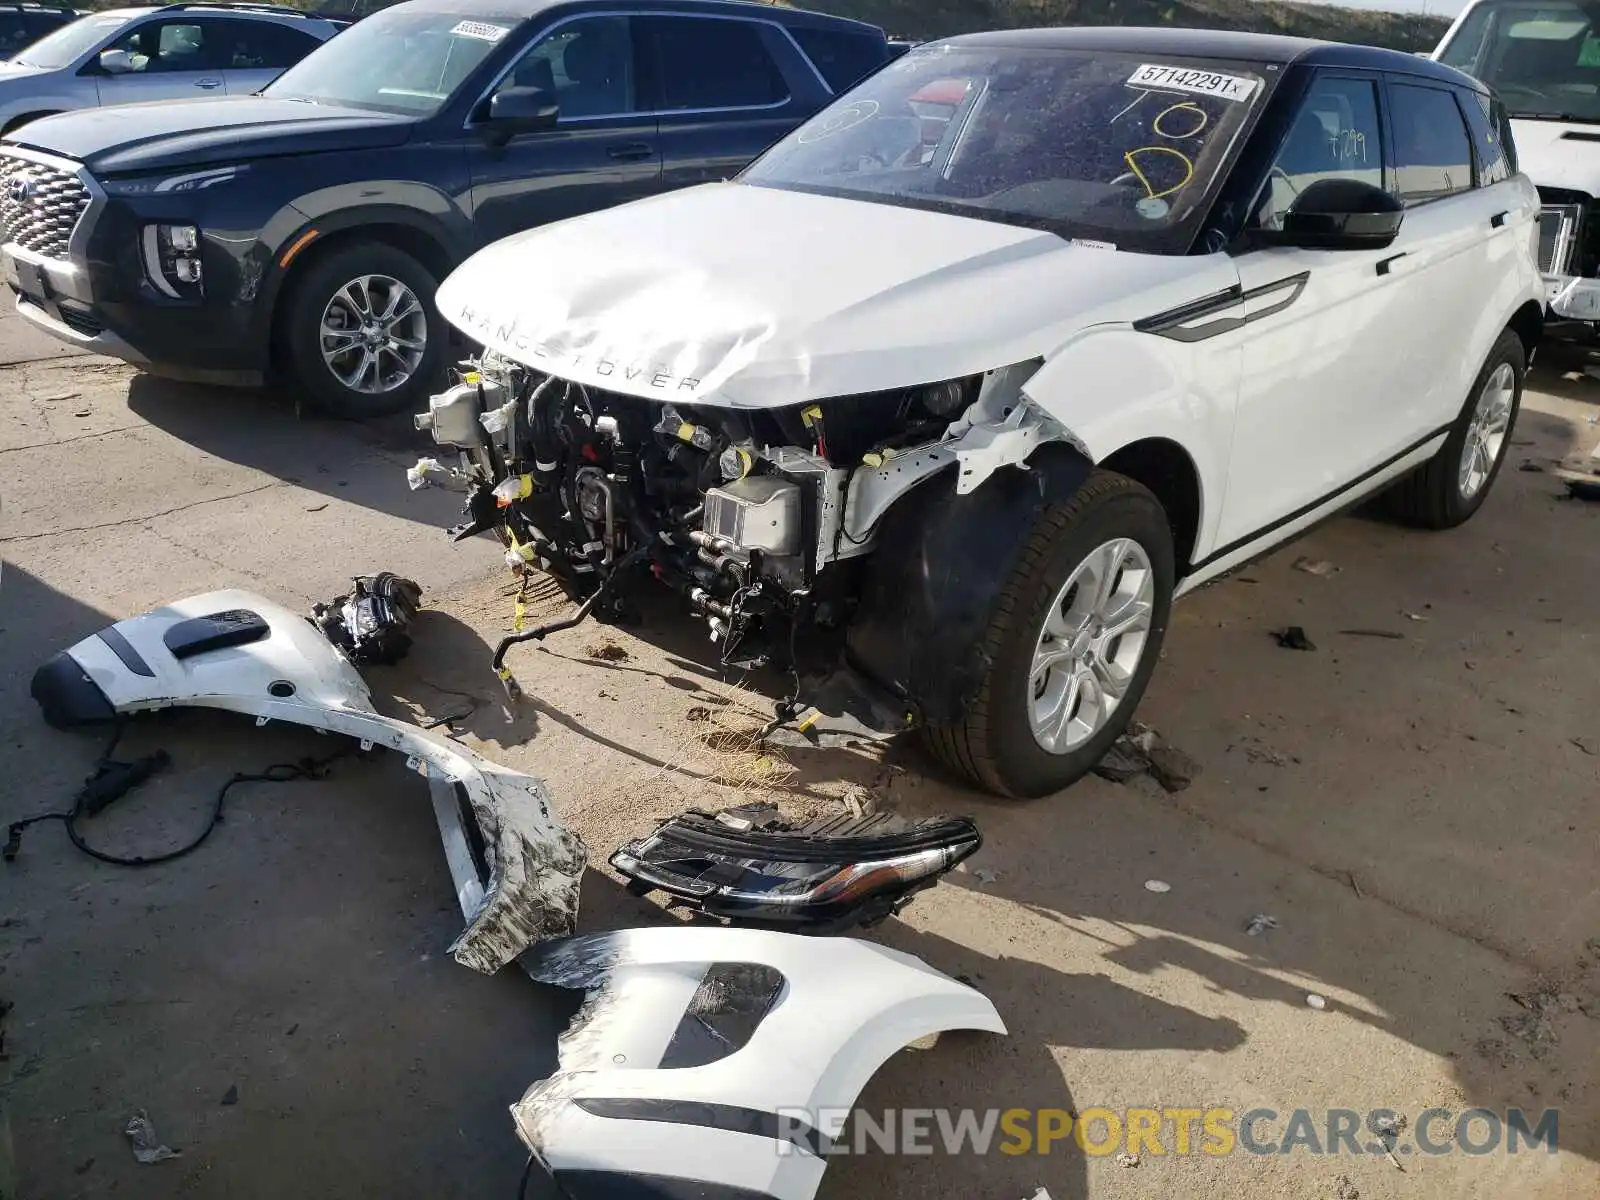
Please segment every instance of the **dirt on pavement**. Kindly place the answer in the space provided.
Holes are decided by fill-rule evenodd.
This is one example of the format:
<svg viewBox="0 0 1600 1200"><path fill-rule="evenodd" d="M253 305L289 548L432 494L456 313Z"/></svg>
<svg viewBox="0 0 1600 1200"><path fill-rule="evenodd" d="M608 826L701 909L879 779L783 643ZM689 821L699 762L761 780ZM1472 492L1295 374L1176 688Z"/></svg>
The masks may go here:
<svg viewBox="0 0 1600 1200"><path fill-rule="evenodd" d="M402 421L367 428L303 419L272 398L172 386L93 359L0 366L0 677L0 822L64 803L94 763L100 739L45 728L25 684L47 654L118 617L213 586L245 586L299 607L337 593L352 574L394 568L428 588L411 657L367 674L388 711L461 716L459 736L493 758L545 778L594 855L581 926L605 929L660 915L604 869L611 848L674 812L766 794L808 810L864 793L907 815L970 812L986 834L980 855L871 936L971 981L997 1004L1010 1036L946 1035L932 1051L897 1055L869 1084L861 1108L1272 1109L1259 1136L1276 1142L1294 1109L1325 1110L1559 1109L1559 1153L1322 1156L1294 1153L1142 1154L1136 1167L1059 1142L1048 1155L846 1155L830 1165L821 1196L890 1198L1265 1197L1600 1197L1600 811L1596 811L1600 506L1566 499L1545 466L1594 446L1600 385L1544 368L1526 399L1510 461L1485 509L1462 530L1429 536L1350 516L1178 604L1161 666L1138 715L1201 766L1186 791L1093 779L1044 802L997 802L947 782L908 744L873 753L792 751L735 789L713 733L759 721L783 681L723 679L702 629L661 603L637 630L588 625L512 652L528 700L510 711L487 665L512 609L494 545L445 541L457 498L404 487L416 443ZM135 872L76 855L56 825L34 827L0 877L0 1001L7 1001L0 1083L18 1197L514 1197L523 1158L505 1110L550 1064L574 998L508 973L480 978L442 954L460 924L423 786L396 761L344 762L326 780L237 789L212 840L179 863ZM136 722L123 750L168 749L174 767L93 823L95 836L122 852L152 851L196 828L228 774L328 749L316 735L213 713ZM141 1108L181 1158L139 1166L121 1131ZM1318 649L1287 652L1269 633L1301 625ZM1302 556L1338 567L1321 575L1294 567Z"/></svg>

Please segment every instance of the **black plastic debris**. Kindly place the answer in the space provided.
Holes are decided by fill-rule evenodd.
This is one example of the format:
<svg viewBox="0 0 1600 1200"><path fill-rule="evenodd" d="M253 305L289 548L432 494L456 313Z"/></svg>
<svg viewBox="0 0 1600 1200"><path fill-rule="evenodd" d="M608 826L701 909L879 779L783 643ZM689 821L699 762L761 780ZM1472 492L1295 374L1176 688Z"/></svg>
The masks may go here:
<svg viewBox="0 0 1600 1200"><path fill-rule="evenodd" d="M694 810L669 819L648 836L620 847L610 858L611 865L630 880L630 890L641 895L660 890L709 915L742 923L820 935L874 924L903 909L911 898L980 848L983 840L975 823L966 817L933 818L912 822L891 814L829 816L796 826L785 823L771 805L750 805L717 813Z"/></svg>
<svg viewBox="0 0 1600 1200"><path fill-rule="evenodd" d="M422 588L416 583L387 571L374 575L354 578L351 593L313 607L312 619L325 636L356 665L393 664L403 658L412 645L409 626L420 606Z"/></svg>
<svg viewBox="0 0 1600 1200"><path fill-rule="evenodd" d="M1273 631L1272 635L1280 647L1288 649L1306 651L1313 651L1317 648L1301 626L1291 626L1284 629Z"/></svg>
<svg viewBox="0 0 1600 1200"><path fill-rule="evenodd" d="M1093 770L1095 774L1111 782L1124 783L1138 776L1148 774L1170 794L1186 789L1200 773L1200 766L1194 759L1167 741L1155 730L1136 721L1131 721L1125 733L1114 742Z"/></svg>

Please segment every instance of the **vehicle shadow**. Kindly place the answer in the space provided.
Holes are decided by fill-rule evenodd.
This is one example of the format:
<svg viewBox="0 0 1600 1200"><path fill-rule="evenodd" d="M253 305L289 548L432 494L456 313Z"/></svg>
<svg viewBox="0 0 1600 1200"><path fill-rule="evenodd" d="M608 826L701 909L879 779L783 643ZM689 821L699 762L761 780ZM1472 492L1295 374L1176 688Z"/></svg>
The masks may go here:
<svg viewBox="0 0 1600 1200"><path fill-rule="evenodd" d="M364 422L338 421L310 411L298 412L292 395L267 389L224 389L172 381L140 373L131 378L127 399L128 409L163 432L217 458L258 470L317 493L442 530L461 520L462 496L442 488L409 489L403 473L418 457L440 451L428 436L415 430L409 413Z"/></svg>
<svg viewBox="0 0 1600 1200"><path fill-rule="evenodd" d="M492 672L493 641L447 612L423 608L413 624L414 647L395 667L371 667L364 671L379 708L421 723L438 720L457 736L469 736L505 751L530 746L548 735L571 735L563 744L610 751L640 766L702 784L716 782L716 774L673 743L653 745L625 722L588 719L585 714L603 712L619 697L615 676L650 681L711 712L738 714L744 723L756 729L772 710L765 691L751 689L759 710L728 695L730 678L694 638L694 624L674 614L671 604L649 599L648 627L629 627L665 649L662 669L647 665L624 648L611 627L594 620L564 634L556 644L525 643L513 648L507 658L523 694L511 701ZM800 797L810 791L802 778L788 782L785 790ZM780 696L782 684L767 672L759 682ZM546 616L557 609L529 614L528 625ZM544 763L547 746L534 747Z"/></svg>

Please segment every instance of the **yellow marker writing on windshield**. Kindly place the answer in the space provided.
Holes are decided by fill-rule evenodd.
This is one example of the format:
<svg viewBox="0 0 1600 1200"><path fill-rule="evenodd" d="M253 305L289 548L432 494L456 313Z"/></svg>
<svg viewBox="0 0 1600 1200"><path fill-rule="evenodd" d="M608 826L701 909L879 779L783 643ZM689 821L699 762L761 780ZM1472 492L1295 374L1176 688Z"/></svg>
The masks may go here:
<svg viewBox="0 0 1600 1200"><path fill-rule="evenodd" d="M1166 108L1152 121L1152 129L1158 135L1179 140L1195 137L1205 129L1209 120L1208 113L1191 102L1182 102ZM1198 123L1183 132L1176 132L1163 128L1163 123L1172 113L1181 113L1193 117L1198 117Z"/></svg>
<svg viewBox="0 0 1600 1200"><path fill-rule="evenodd" d="M1156 199L1170 195L1180 190L1190 182L1194 174L1194 166L1191 160L1179 151L1167 147L1147 146L1129 151L1123 156L1133 174L1146 189L1148 198ZM1182 163L1185 171L1183 178L1176 184L1158 192L1138 164L1138 156L1152 154L1169 155Z"/></svg>

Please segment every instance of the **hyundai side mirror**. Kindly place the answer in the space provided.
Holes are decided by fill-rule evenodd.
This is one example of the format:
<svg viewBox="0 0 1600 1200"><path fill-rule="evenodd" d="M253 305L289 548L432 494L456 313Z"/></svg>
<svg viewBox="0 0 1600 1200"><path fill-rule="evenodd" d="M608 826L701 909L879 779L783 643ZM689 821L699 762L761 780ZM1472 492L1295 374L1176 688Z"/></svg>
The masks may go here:
<svg viewBox="0 0 1600 1200"><path fill-rule="evenodd" d="M502 146L517 134L554 128L558 118L559 109L554 95L546 89L535 87L509 87L498 92L490 99L487 118L480 128L485 139L490 145Z"/></svg>
<svg viewBox="0 0 1600 1200"><path fill-rule="evenodd" d="M1390 245L1399 233L1404 215L1404 205L1397 197L1379 187L1359 180L1335 178L1315 181L1296 197L1284 217L1282 229L1269 238L1271 243L1311 249L1346 250L1381 249Z"/></svg>
<svg viewBox="0 0 1600 1200"><path fill-rule="evenodd" d="M122 49L108 49L101 52L98 58L99 68L108 75L117 75L133 72L132 56L129 51Z"/></svg>

